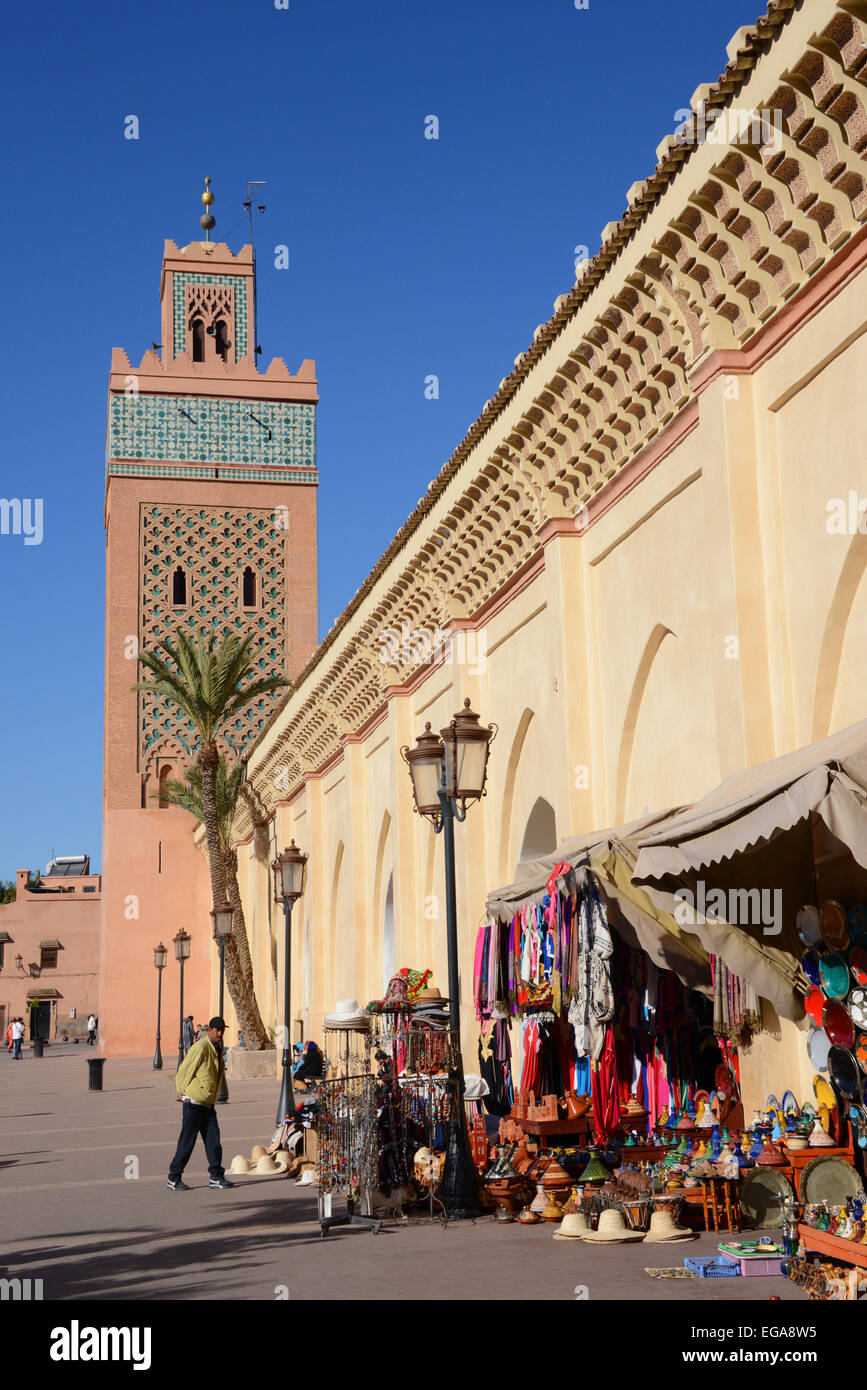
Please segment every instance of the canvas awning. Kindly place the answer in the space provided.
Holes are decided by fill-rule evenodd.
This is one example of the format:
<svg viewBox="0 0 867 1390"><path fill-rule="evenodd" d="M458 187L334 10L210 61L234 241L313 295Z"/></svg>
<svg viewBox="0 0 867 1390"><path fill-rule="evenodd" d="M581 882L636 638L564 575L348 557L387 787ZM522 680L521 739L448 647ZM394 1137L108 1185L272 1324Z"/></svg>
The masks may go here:
<svg viewBox="0 0 867 1390"><path fill-rule="evenodd" d="M642 835L635 877L638 882L654 885L750 851L816 813L863 867L867 868L867 719L815 744L734 775L690 808Z"/></svg>

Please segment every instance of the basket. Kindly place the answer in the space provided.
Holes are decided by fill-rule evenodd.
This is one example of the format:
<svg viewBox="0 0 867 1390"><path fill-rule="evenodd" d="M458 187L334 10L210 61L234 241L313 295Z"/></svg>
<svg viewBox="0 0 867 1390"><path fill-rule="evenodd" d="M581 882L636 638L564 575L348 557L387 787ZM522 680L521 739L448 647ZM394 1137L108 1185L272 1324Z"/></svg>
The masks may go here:
<svg viewBox="0 0 867 1390"><path fill-rule="evenodd" d="M742 1272L740 1264L729 1259L716 1257L684 1257L684 1266L692 1273L702 1278L714 1278L739 1277Z"/></svg>

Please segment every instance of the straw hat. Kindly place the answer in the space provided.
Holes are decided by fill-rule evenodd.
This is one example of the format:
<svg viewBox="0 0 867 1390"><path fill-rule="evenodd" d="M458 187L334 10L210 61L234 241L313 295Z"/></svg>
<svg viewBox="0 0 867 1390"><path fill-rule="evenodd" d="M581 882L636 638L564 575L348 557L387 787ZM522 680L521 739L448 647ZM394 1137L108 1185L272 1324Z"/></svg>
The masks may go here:
<svg viewBox="0 0 867 1390"><path fill-rule="evenodd" d="M335 1012L324 1015L324 1027L329 1028L358 1028L367 1027L370 1021L368 1013L360 1007L356 999L341 999L337 1001Z"/></svg>
<svg viewBox="0 0 867 1390"><path fill-rule="evenodd" d="M257 1161L254 1172L258 1175L266 1175L279 1173L281 1170L273 1158L266 1153L261 1156Z"/></svg>
<svg viewBox="0 0 867 1390"><path fill-rule="evenodd" d="M267 1151L265 1147L261 1145L258 1145L253 1148L251 1155L251 1160L254 1164L261 1158L266 1155Z"/></svg>
<svg viewBox="0 0 867 1390"><path fill-rule="evenodd" d="M598 1243L622 1243L644 1239L644 1233L639 1231L630 1231L626 1226L623 1214L615 1209L604 1209L600 1215L598 1230L585 1232L583 1240Z"/></svg>
<svg viewBox="0 0 867 1390"><path fill-rule="evenodd" d="M650 1229L644 1237L645 1241L649 1243L664 1242L689 1239L694 1239L695 1233L687 1228L677 1226L670 1211L664 1209L655 1211L651 1215Z"/></svg>
<svg viewBox="0 0 867 1390"><path fill-rule="evenodd" d="M286 1151L281 1149L274 1153L273 1157L275 1163L285 1171L293 1162L293 1156Z"/></svg>
<svg viewBox="0 0 867 1390"><path fill-rule="evenodd" d="M554 1234L554 1239L571 1240L579 1240L585 1238L589 1229L587 1218L583 1212L565 1214L558 1229Z"/></svg>
<svg viewBox="0 0 867 1390"><path fill-rule="evenodd" d="M230 1172L236 1175L249 1173L251 1165L243 1155L236 1155L233 1159L230 1168Z"/></svg>

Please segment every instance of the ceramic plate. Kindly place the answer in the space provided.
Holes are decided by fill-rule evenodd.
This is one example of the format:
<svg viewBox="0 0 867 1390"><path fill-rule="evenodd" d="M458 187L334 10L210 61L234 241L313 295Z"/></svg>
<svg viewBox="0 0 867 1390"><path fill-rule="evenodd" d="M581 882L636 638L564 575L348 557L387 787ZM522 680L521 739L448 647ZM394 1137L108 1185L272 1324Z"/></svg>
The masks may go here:
<svg viewBox="0 0 867 1390"><path fill-rule="evenodd" d="M715 1083L717 1092L723 1097L726 1098L732 1094L733 1088L733 1080L730 1071L724 1064L720 1064L716 1069L715 1076Z"/></svg>
<svg viewBox="0 0 867 1390"><path fill-rule="evenodd" d="M813 987L807 995L804 1002L805 1012L813 1021L818 1026L822 1026L822 1014L826 1000L824 995L820 989Z"/></svg>
<svg viewBox="0 0 867 1390"><path fill-rule="evenodd" d="M863 986L867 985L867 950L860 946L853 946L849 953L849 967L853 978L856 985Z"/></svg>
<svg viewBox="0 0 867 1390"><path fill-rule="evenodd" d="M818 1071L826 1071L828 1055L831 1047L831 1040L822 1028L811 1027L807 1042L808 1055L811 1063Z"/></svg>
<svg viewBox="0 0 867 1390"><path fill-rule="evenodd" d="M790 1089L784 1092L782 1099L781 1107L784 1114L793 1113L796 1117L801 1114L796 1099Z"/></svg>
<svg viewBox="0 0 867 1390"><path fill-rule="evenodd" d="M820 930L822 939L826 945L835 950L844 949L849 943L849 936L847 928L846 913L839 903L831 899L822 904L820 912Z"/></svg>
<svg viewBox="0 0 867 1390"><path fill-rule="evenodd" d="M833 1044L840 1047L849 1049L853 1046L855 1035L855 1028L850 1015L844 1005L835 1000L829 1000L825 1005L823 1016L823 1024L824 1030Z"/></svg>
<svg viewBox="0 0 867 1390"><path fill-rule="evenodd" d="M819 1155L808 1163L802 1171L800 1179L800 1198L803 1203L821 1203L827 1201L830 1205L838 1206L844 1203L848 1197L864 1196L864 1188L860 1177L853 1166L840 1157L831 1155Z"/></svg>
<svg viewBox="0 0 867 1390"><path fill-rule="evenodd" d="M757 1227L772 1227L781 1225L783 1217L783 1202L794 1201L794 1192L789 1182L777 1169L770 1167L757 1168L749 1171L743 1182L741 1193L741 1206L743 1211Z"/></svg>
<svg viewBox="0 0 867 1390"><path fill-rule="evenodd" d="M867 1030L867 987L858 987L851 991L847 1003L850 1014L857 1027Z"/></svg>
<svg viewBox="0 0 867 1390"><path fill-rule="evenodd" d="M855 1044L854 1054L863 1072L867 1074L867 1033L862 1032L858 1034Z"/></svg>
<svg viewBox="0 0 867 1390"><path fill-rule="evenodd" d="M805 946L810 947L816 946L821 939L820 921L818 909L810 904L801 908L796 915L796 928L799 938Z"/></svg>
<svg viewBox="0 0 867 1390"><path fill-rule="evenodd" d="M812 986L819 987L821 980L819 964L819 959L814 951L808 951L803 954L801 961L801 967L805 976Z"/></svg>
<svg viewBox="0 0 867 1390"><path fill-rule="evenodd" d="M820 973L823 989L829 998L837 1000L845 998L850 988L850 983L849 969L843 956L837 953L833 953L823 958L820 963Z"/></svg>
<svg viewBox="0 0 867 1390"><path fill-rule="evenodd" d="M861 905L850 908L847 914L847 928L850 939L854 944L867 948L867 906Z"/></svg>
<svg viewBox="0 0 867 1390"><path fill-rule="evenodd" d="M863 1079L856 1059L849 1050L842 1046L834 1046L829 1050L828 1069L832 1082L841 1096L848 1100L856 1102L860 1100Z"/></svg>
<svg viewBox="0 0 867 1390"><path fill-rule="evenodd" d="M817 1105L820 1110L823 1105L829 1110L836 1107L837 1101L833 1090L828 1081L818 1075L813 1077L813 1089Z"/></svg>

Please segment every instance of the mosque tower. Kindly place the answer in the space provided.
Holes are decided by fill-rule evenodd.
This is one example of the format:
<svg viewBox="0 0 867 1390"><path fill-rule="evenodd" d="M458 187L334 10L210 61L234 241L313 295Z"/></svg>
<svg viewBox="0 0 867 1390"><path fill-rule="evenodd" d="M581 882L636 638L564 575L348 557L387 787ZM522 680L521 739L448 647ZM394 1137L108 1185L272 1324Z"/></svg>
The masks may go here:
<svg viewBox="0 0 867 1390"><path fill-rule="evenodd" d="M189 728L171 705L131 687L140 677L136 654L179 632L257 634L259 674L297 677L317 643L316 434L317 385L314 362L305 358L295 376L278 357L260 374L257 364L255 259L250 244L234 255L224 243L211 241L213 195L206 179L202 239L181 248L166 240L160 281L161 339L134 367L122 349L112 350L106 444L106 615L103 820L102 966L100 1028L107 1056L149 1056L154 1050L156 991L153 949L161 940L170 950L163 982L163 1037L170 1062L178 1023L178 975L170 942L181 926L193 936L184 982L184 1012L205 1019L210 1011L210 894L206 862L193 843L189 813L166 805L159 795L165 779L182 776L195 751ZM233 755L244 757L281 697L279 692L246 710L227 733L225 743Z"/></svg>

